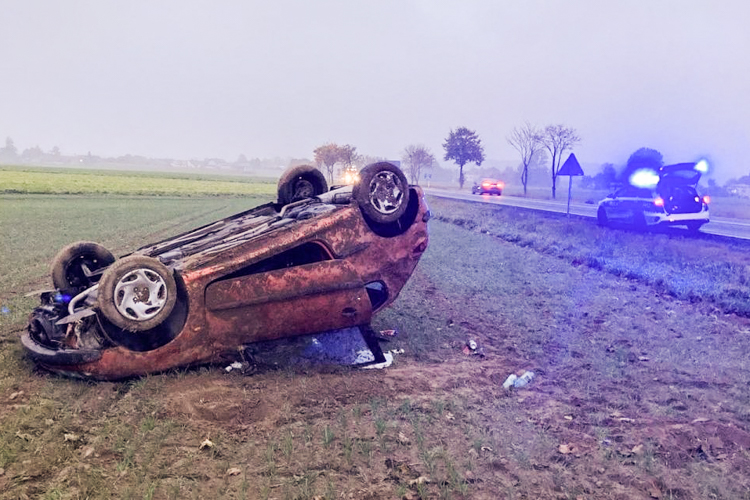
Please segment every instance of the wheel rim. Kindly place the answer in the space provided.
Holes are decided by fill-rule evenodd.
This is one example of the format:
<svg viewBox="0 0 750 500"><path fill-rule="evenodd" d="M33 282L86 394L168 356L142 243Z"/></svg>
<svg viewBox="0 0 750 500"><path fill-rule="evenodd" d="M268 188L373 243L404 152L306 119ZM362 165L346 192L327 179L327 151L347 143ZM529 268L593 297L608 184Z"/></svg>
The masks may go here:
<svg viewBox="0 0 750 500"><path fill-rule="evenodd" d="M394 172L387 171L377 173L370 183L369 189L370 195L370 204L379 212L383 214L390 214L396 212L400 207L403 202L404 196L404 190L400 179Z"/></svg>
<svg viewBox="0 0 750 500"><path fill-rule="evenodd" d="M167 288L164 279L157 273L149 269L140 268L129 272L122 277L115 286L114 301L117 311L124 317L136 321L146 321L156 316L164 307L167 302Z"/></svg>
<svg viewBox="0 0 750 500"><path fill-rule="evenodd" d="M299 179L294 185L294 189L293 200L297 200L301 199L310 198L315 195L315 191L314 187L312 183L306 179Z"/></svg>

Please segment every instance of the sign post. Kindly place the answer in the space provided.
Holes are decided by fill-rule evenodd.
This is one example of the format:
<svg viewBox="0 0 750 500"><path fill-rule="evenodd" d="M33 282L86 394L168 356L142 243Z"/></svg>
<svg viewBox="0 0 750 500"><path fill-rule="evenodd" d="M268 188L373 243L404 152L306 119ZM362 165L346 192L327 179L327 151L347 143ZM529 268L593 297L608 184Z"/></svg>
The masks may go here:
<svg viewBox="0 0 750 500"><path fill-rule="evenodd" d="M577 159L573 153L571 153L558 172L558 176L569 176L569 185L567 207L567 211L566 216L569 217L570 213L570 208L572 185L572 176L583 176L584 173Z"/></svg>

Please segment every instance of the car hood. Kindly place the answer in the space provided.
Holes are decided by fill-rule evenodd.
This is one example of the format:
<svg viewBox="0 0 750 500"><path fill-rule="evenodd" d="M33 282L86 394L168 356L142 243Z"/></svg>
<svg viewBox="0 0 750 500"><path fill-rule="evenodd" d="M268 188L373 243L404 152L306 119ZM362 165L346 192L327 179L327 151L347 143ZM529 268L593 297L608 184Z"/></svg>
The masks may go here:
<svg viewBox="0 0 750 500"><path fill-rule="evenodd" d="M659 186L691 186L695 187L699 181L701 176L701 172L695 169L696 163L689 162L663 166L659 170L659 175L660 179Z"/></svg>

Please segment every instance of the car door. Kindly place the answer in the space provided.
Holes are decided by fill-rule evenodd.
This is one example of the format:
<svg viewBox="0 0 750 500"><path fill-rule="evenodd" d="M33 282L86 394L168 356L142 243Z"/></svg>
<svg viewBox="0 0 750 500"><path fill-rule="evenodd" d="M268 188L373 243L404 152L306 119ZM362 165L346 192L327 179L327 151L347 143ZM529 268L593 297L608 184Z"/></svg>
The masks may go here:
<svg viewBox="0 0 750 500"><path fill-rule="evenodd" d="M225 346L233 346L259 341L342 328L369 323L372 313L372 308L363 283L352 264L342 259L325 260L230 277L216 281L207 286L205 292L206 317L212 336Z"/></svg>
<svg viewBox="0 0 750 500"><path fill-rule="evenodd" d="M611 222L621 222L629 219L630 215L628 206L628 202L625 189L620 189L613 193L604 205L607 217Z"/></svg>

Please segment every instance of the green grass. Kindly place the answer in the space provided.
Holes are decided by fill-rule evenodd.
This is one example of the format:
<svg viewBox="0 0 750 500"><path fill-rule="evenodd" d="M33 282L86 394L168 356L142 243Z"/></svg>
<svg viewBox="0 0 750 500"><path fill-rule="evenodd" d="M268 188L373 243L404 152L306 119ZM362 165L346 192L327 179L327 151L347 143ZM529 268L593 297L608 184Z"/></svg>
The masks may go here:
<svg viewBox="0 0 750 500"><path fill-rule="evenodd" d="M235 176L231 177L182 174L56 169L25 169L14 167L0 167L0 193L27 194L108 194L131 195L168 196L273 196L276 191L275 180Z"/></svg>
<svg viewBox="0 0 750 500"><path fill-rule="evenodd" d="M604 271L615 276L642 282L679 299L710 302L719 306L725 312L750 316L750 267L745 256L750 249L748 242L739 240L735 242L716 241L710 238L694 238L676 231L669 233L640 233L628 230L601 228L590 220L572 219L556 216L543 216L528 210L494 206L470 207L466 203L440 199L430 199L431 207L437 219L461 226L546 255L550 255L576 266L585 266L591 269ZM473 248L467 248L457 261L458 266L470 267L474 259L481 258ZM477 279L490 289L494 284L483 276L464 275L471 280ZM501 262L497 272L519 272L516 267Z"/></svg>

